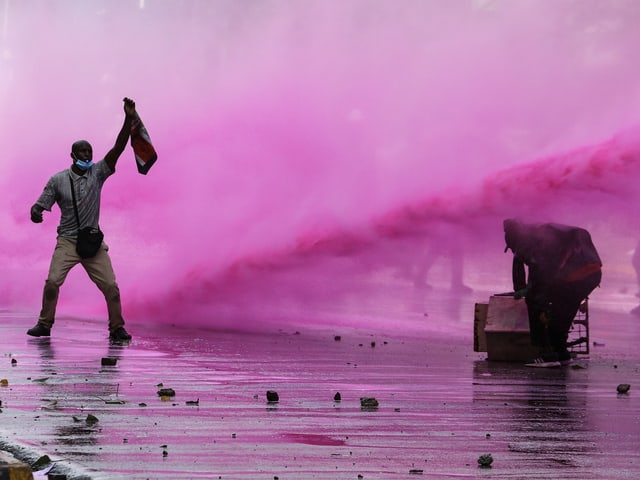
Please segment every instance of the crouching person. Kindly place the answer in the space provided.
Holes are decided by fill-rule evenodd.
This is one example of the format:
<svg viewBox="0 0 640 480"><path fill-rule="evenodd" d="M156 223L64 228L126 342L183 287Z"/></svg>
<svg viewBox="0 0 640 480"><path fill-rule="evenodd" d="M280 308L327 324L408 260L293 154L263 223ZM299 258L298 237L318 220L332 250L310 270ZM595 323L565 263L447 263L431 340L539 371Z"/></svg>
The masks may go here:
<svg viewBox="0 0 640 480"><path fill-rule="evenodd" d="M544 224L526 224L514 219L506 219L504 223L506 250L511 249L513 253L512 276L515 298L525 298L528 312L532 345L539 347L539 356L525 365L535 367L555 367L570 363L571 357L567 347L568 336L571 326L581 304L600 283L602 276L601 269L602 263L589 233L582 228L550 223Z"/></svg>

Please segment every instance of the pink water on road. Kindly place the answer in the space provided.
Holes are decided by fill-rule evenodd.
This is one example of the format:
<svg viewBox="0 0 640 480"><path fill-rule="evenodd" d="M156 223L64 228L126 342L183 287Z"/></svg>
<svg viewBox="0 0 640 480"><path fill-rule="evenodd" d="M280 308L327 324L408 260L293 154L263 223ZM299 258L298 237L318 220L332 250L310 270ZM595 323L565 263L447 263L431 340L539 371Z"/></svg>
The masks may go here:
<svg viewBox="0 0 640 480"><path fill-rule="evenodd" d="M636 287L630 256L640 235L636 181L640 156L640 65L634 59L640 39L640 5L634 0L603 3L554 0L382 1L202 1L164 2L157 0L20 2L0 1L0 186L4 192L0 220L0 302L36 314L60 215L56 207L41 226L30 223L28 213L50 175L69 166L70 143L87 137L99 158L111 147L122 120L121 98L133 97L161 158L146 177L138 174L129 147L104 189L101 218L122 292L125 314L131 323L159 322L253 329L278 323L361 324L375 312L421 311L425 308L397 305L409 290L426 283L436 287L463 282L475 290L508 290L510 258L503 253L501 220L508 216L576 224L589 228L606 264L604 287L612 294L634 294ZM104 315L104 303L81 269L75 269L63 288L59 308L69 314Z"/></svg>

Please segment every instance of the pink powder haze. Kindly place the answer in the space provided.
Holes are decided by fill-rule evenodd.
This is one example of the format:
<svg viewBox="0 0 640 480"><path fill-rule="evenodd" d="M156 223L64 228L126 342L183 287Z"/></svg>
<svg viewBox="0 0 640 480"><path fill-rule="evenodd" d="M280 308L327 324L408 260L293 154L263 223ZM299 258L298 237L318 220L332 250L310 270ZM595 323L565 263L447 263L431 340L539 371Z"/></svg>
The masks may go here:
<svg viewBox="0 0 640 480"><path fill-rule="evenodd" d="M509 217L576 224L590 228L611 279L636 282L629 258L640 233L637 186L640 158L640 29L640 5L637 1L511 0L176 0L68 1L0 0L0 186L3 192L0 214L0 304L36 318L59 217L57 206L41 225L31 224L28 213L51 174L70 166L70 143L86 137L99 158L111 147L122 121L122 97L134 98L160 157L147 176L138 175L129 146L103 192L101 221L122 292L126 319L134 326L160 322L180 325L252 329L275 324L361 325L382 312L384 328L410 328L412 311L423 320L424 305L406 305L422 280L439 290L453 280L450 265L464 265L464 282L477 292L509 290L510 256L503 253L502 218ZM60 294L59 314L104 316L105 304L80 267L72 271ZM436 259L425 279L419 278L420 269Z"/></svg>

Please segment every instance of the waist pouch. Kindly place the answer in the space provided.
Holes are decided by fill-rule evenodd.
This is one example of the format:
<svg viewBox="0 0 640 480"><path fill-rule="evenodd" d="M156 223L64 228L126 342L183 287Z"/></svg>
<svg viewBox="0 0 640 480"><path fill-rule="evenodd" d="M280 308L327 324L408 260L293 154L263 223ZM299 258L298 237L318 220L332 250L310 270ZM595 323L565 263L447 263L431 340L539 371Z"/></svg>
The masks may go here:
<svg viewBox="0 0 640 480"><path fill-rule="evenodd" d="M104 236L103 232L99 229L90 227L86 227L79 230L78 233L76 245L76 251L81 258L91 258L96 255L102 243Z"/></svg>

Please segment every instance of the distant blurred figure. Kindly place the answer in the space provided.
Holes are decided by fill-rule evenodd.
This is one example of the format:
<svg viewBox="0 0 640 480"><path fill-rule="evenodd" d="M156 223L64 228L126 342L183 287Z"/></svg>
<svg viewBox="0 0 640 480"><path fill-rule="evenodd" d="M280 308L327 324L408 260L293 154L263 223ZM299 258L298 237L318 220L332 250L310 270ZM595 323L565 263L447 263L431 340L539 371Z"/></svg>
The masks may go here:
<svg viewBox="0 0 640 480"><path fill-rule="evenodd" d="M512 270L512 278L515 298L525 298L529 318L531 341L533 345L540 348L540 356L526 365L535 367L556 367L570 362L571 358L567 348L567 341L569 330L581 304L595 288L600 285L602 262L588 232L582 228L550 223L544 224L526 224L514 219L506 219L504 223L506 250L511 249L514 255ZM525 270L526 265L528 269L528 277Z"/></svg>
<svg viewBox="0 0 640 480"><path fill-rule="evenodd" d="M632 258L632 265L635 271L636 275L636 280L639 287L640 285L640 239L635 247L635 249ZM631 313L637 316L640 316L640 304L631 311ZM640 297L640 290L636 293L636 297Z"/></svg>
<svg viewBox="0 0 640 480"><path fill-rule="evenodd" d="M637 284L640 286L640 240L639 240L635 248L632 259L632 264L634 268L636 275ZM637 297L640 297L640 289L636 294Z"/></svg>
<svg viewBox="0 0 640 480"><path fill-rule="evenodd" d="M452 291L459 293L466 293L473 290L463 282L464 265L464 249L461 236L459 231L460 227L448 222L441 221L430 225L427 246L422 252L417 255L417 259L414 263L413 278L414 285L417 287L429 287L427 280L428 274L438 259L446 259L450 264L450 287Z"/></svg>

